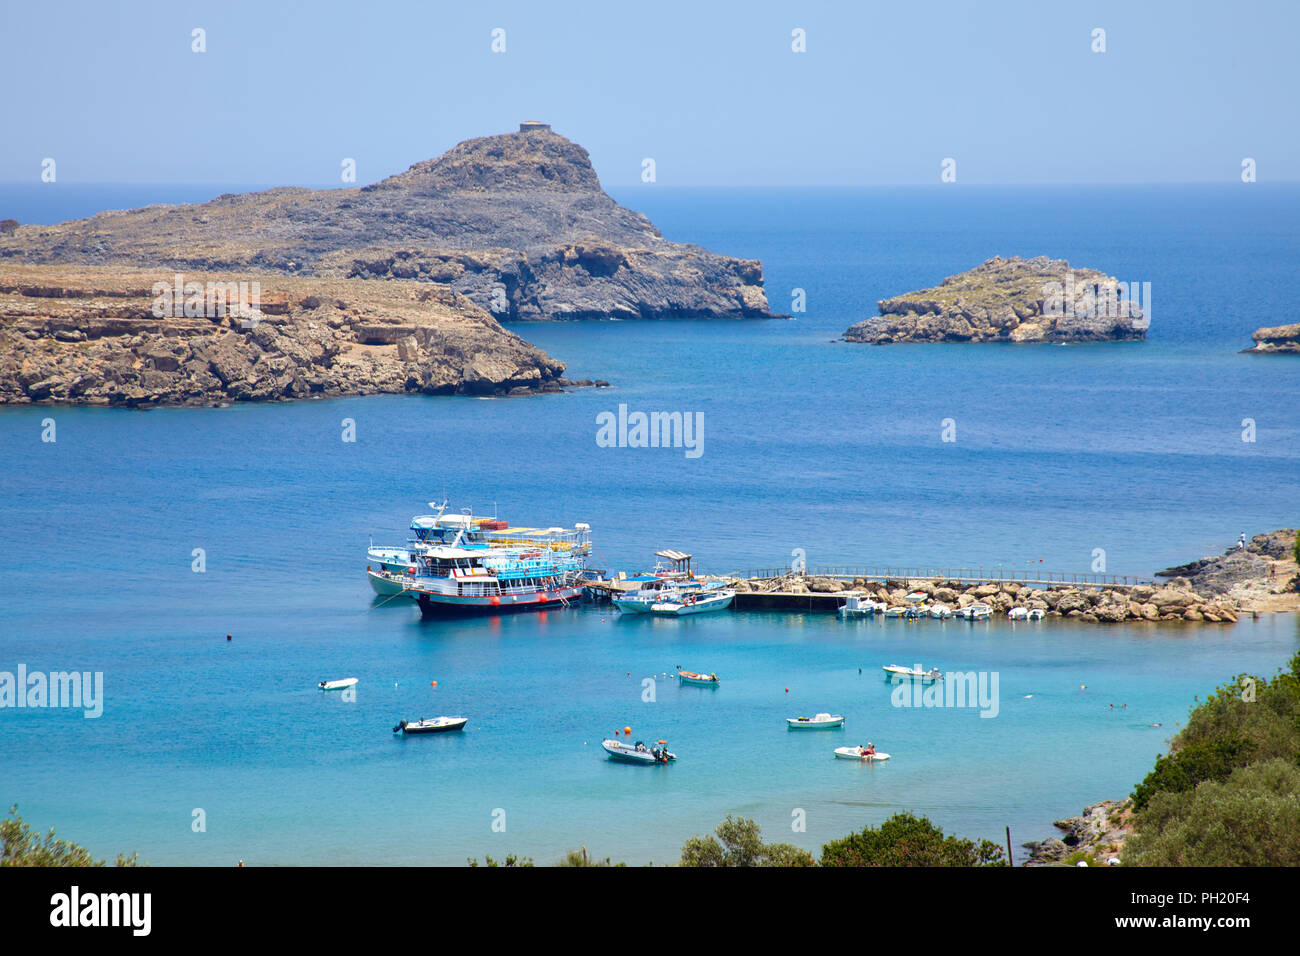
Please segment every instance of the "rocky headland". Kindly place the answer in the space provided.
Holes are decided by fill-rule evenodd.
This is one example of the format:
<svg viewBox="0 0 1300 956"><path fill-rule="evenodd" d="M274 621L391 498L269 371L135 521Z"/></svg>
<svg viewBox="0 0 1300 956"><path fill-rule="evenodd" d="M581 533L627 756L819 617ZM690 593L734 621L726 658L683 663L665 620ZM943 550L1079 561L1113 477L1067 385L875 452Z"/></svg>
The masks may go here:
<svg viewBox="0 0 1300 956"><path fill-rule="evenodd" d="M760 262L723 256L693 245L669 242L645 216L623 207L604 192L585 149L544 127L468 140L440 155L367 187L331 189L279 188L261 192L224 195L207 203L113 211L57 225L30 225L0 230L0 262L159 269L171 272L233 272L341 279L401 280L457 293L500 320L716 318L770 317Z"/></svg>
<svg viewBox="0 0 1300 956"><path fill-rule="evenodd" d="M1260 328L1251 335L1256 345L1242 351L1249 354L1300 354L1300 323L1279 326Z"/></svg>
<svg viewBox="0 0 1300 956"><path fill-rule="evenodd" d="M1220 555L1208 556L1192 562L1156 572L1157 577L1185 580L1197 592L1231 600L1244 609L1252 611L1300 611L1300 573L1295 558L1297 531L1293 529L1280 529L1269 533L1255 535L1243 548L1234 546Z"/></svg>
<svg viewBox="0 0 1300 956"><path fill-rule="evenodd" d="M1003 342L1016 343L1091 342L1145 339L1148 320L1139 304L1116 279L1092 269L1072 269L1068 262L1042 256L1028 259L995 257L968 271L944 279L938 286L878 301L879 316L852 325L843 336L846 341L881 345L908 342Z"/></svg>
<svg viewBox="0 0 1300 956"><path fill-rule="evenodd" d="M0 264L0 403L51 403L120 406L183 405L389 393L516 395L598 383L563 380L564 366L501 326L490 315L457 293L437 284L187 272L196 294L160 305L159 284L172 286L173 276L155 271ZM249 293L256 289L256 305L240 301L240 282Z"/></svg>

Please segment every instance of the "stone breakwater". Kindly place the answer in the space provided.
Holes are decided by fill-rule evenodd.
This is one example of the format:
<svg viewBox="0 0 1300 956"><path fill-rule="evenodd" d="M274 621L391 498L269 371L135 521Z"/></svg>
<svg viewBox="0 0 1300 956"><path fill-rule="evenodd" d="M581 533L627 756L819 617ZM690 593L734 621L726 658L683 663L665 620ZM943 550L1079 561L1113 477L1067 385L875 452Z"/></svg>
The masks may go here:
<svg viewBox="0 0 1300 956"><path fill-rule="evenodd" d="M450 290L426 284L240 274L185 273L183 280L203 286L204 294L158 317L158 286L173 284L172 272L0 264L0 404L50 403L119 406L182 405L392 393L513 395L562 390L566 385L605 384L562 379L563 365L501 326L487 312ZM256 308L247 308L226 291L241 284L258 289Z"/></svg>
<svg viewBox="0 0 1300 956"><path fill-rule="evenodd" d="M878 583L859 578L852 581L793 573L779 578L736 579L733 586L742 592L823 593L853 593L894 606L905 606L907 594L921 592L930 601L946 604L955 609L981 602L1004 614L1015 606L1043 610L1046 617L1061 617L1099 623L1117 623L1125 621L1169 621L1235 623L1241 610L1235 599L1225 595L1206 595L1195 592L1186 578L1177 578L1164 585L1118 585L1033 587L1009 581L968 585L937 579L894 580Z"/></svg>

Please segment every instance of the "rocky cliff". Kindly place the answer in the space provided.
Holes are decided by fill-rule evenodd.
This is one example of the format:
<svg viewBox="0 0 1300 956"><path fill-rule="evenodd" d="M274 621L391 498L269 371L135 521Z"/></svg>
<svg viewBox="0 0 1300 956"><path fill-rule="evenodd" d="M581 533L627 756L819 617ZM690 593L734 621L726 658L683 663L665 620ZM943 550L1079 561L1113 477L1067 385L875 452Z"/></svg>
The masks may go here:
<svg viewBox="0 0 1300 956"><path fill-rule="evenodd" d="M560 377L564 366L502 327L490 315L457 294L437 284L186 272L180 294L173 294L173 276L150 271L0 264L0 403L63 403L134 406L213 403L378 393L513 394L559 390L569 382Z"/></svg>
<svg viewBox="0 0 1300 956"><path fill-rule="evenodd" d="M995 257L967 272L947 277L938 286L878 301L879 316L855 324L843 335L846 341L876 344L907 342L1083 342L1144 339L1148 322L1139 304L1129 298L1117 280L1092 269L1072 269L1066 261L1038 257L1029 259Z"/></svg>
<svg viewBox="0 0 1300 956"><path fill-rule="evenodd" d="M1242 351L1247 353L1264 354L1300 354L1300 323L1279 326L1260 328L1251 336L1256 345Z"/></svg>
<svg viewBox="0 0 1300 956"><path fill-rule="evenodd" d="M1297 531L1293 529L1280 529L1272 532L1255 535L1243 548L1234 546L1220 555L1211 556L1157 572L1157 576L1185 580L1191 588L1198 592L1232 600L1244 609L1255 611L1300 611L1300 580L1294 554Z"/></svg>
<svg viewBox="0 0 1300 956"><path fill-rule="evenodd" d="M398 279L439 287L466 297L501 320L540 319L715 317L768 317L761 262L737 259L665 240L645 216L622 207L604 192L585 149L546 129L471 139L434 158L368 187L323 190L282 188L256 193L224 195L208 203L107 212L54 226L22 226L0 233L0 262L159 267L171 271L266 273L337 278Z"/></svg>

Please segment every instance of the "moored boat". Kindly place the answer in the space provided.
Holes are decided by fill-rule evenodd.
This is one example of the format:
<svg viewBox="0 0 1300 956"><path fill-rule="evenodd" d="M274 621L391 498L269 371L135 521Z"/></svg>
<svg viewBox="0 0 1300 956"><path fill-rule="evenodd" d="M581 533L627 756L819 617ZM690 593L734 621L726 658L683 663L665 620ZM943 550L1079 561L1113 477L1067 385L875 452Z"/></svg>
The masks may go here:
<svg viewBox="0 0 1300 956"><path fill-rule="evenodd" d="M1010 609L1007 614L1008 619L1013 620L1029 620L1029 612L1027 608L1021 606L1017 606Z"/></svg>
<svg viewBox="0 0 1300 956"><path fill-rule="evenodd" d="M665 741L660 741L660 746L650 747L640 741L632 745L616 739L606 739L602 741L602 746L612 760L641 764L665 764L676 759L675 755L667 750Z"/></svg>
<svg viewBox="0 0 1300 956"><path fill-rule="evenodd" d="M730 606L735 596L735 590L720 588L711 590L679 591L651 605L649 609L651 613L668 616L680 616L725 610Z"/></svg>
<svg viewBox="0 0 1300 956"><path fill-rule="evenodd" d="M988 618L993 614L993 609L990 605L978 602L956 610L956 616L969 620L979 620Z"/></svg>
<svg viewBox="0 0 1300 956"><path fill-rule="evenodd" d="M393 734L401 733L411 735L429 734L462 730L470 718L458 716L440 716L433 718L426 718L416 721L401 720L398 725L393 728Z"/></svg>
<svg viewBox="0 0 1300 956"><path fill-rule="evenodd" d="M322 690L328 691L341 690L354 686L358 683L358 679L354 677L335 680L327 680L319 682L318 687Z"/></svg>
<svg viewBox="0 0 1300 956"><path fill-rule="evenodd" d="M677 673L680 683L704 686L718 686L720 682L715 673L707 675L684 670L678 668Z"/></svg>
<svg viewBox="0 0 1300 956"><path fill-rule="evenodd" d="M886 665L881 668L885 673L885 680L891 682L900 682L906 680L919 681L923 683L933 683L944 679L941 671L935 667L927 671L921 669L919 665L913 668L906 667L899 665Z"/></svg>
<svg viewBox="0 0 1300 956"><path fill-rule="evenodd" d="M830 729L842 727L845 719L843 715L833 715L829 713L819 713L811 717L802 717L786 718L789 729Z"/></svg>
<svg viewBox="0 0 1300 956"><path fill-rule="evenodd" d="M858 594L848 594L845 599L845 604L839 608L840 615L846 617L869 616L885 611L889 605L864 598Z"/></svg>

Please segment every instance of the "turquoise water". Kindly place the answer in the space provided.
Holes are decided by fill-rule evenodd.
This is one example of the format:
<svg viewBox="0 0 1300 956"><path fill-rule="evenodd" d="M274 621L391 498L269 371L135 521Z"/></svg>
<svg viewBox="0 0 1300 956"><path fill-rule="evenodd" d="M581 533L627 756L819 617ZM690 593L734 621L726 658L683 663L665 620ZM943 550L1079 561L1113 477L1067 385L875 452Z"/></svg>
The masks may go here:
<svg viewBox="0 0 1300 956"><path fill-rule="evenodd" d="M1087 571L1100 547L1112 573L1141 574L1228 546L1238 535L1296 524L1300 487L1300 360L1239 355L1254 327L1286 321L1297 254L1300 190L1130 189L628 192L618 198L650 215L668 236L763 260L775 309L805 288L810 310L792 321L524 325L515 330L569 364L569 376L609 378L615 388L506 400L377 397L273 406L172 410L0 409L0 580L0 670L103 670L108 702L98 721L65 711L0 710L0 800L104 855L135 848L152 863L460 863L467 856L523 852L545 862L578 845L631 862L674 860L682 842L733 812L756 817L771 837L810 846L909 808L965 835L1037 840L1088 802L1129 792L1199 694L1243 671L1273 673L1298 647L1294 615L1243 621L1232 628L852 622L819 616L732 614L681 620L625 620L599 607L473 621L422 622L414 608L373 605L361 571L365 543L400 542L409 516L435 497L525 523L589 521L605 566L643 567L659 547L690 549L705 570L784 565L801 548L810 564L886 562ZM883 296L934 282L994 254L1045 253L1153 285L1154 319L1147 343L1062 347L853 347L832 340ZM999 672L1001 713L893 708L878 667L889 662ZM622 403L635 410L703 412L705 450L598 448L595 416ZM628 724L635 740L666 738L681 759L666 769L612 765L599 754L599 739ZM405 740L389 732L399 717L458 712L473 718L464 736ZM642 702L642 679L681 666L722 675L717 690L658 683L655 703ZM782 718L828 708L848 716L844 732L789 734ZM871 740L895 757L879 767L833 760L832 747ZM355 704L314 690L318 679L360 677ZM57 215L85 214L114 201L93 191ZM56 419L57 443L40 442L44 418ZM207 811L207 833L191 832L192 809ZM956 420L957 442L940 441L942 419ZM807 832L790 832L794 809L807 811ZM343 418L355 419L357 442L341 442ZM205 549L206 573L191 572L192 549ZM1256 421L1257 441L1241 441L1244 418ZM40 222L39 204L13 215Z"/></svg>

